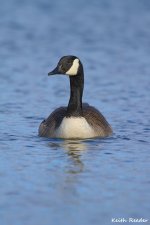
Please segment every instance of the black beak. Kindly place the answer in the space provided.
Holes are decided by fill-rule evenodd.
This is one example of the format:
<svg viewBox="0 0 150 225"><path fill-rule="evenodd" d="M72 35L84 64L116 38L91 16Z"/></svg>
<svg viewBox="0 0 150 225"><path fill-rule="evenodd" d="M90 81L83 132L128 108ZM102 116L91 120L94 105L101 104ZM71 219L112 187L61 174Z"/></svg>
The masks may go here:
<svg viewBox="0 0 150 225"><path fill-rule="evenodd" d="M58 72L58 67L57 67L52 71L47 74L50 75L60 74L59 70Z"/></svg>

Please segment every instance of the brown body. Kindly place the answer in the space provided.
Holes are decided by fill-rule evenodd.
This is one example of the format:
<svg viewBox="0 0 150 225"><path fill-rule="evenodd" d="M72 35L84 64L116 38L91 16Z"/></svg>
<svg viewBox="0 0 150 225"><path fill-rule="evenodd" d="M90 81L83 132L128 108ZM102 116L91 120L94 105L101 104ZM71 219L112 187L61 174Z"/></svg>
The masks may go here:
<svg viewBox="0 0 150 225"><path fill-rule="evenodd" d="M83 116L86 120L87 122L94 131L95 135L90 137L104 137L108 136L112 134L112 129L111 127L102 114L95 108L87 104L83 104L83 109L82 107L83 112ZM39 129L39 135L42 136L46 137L57 138L55 131L58 130L63 119L66 115L67 109L67 107L60 107L53 111L48 118L41 123Z"/></svg>

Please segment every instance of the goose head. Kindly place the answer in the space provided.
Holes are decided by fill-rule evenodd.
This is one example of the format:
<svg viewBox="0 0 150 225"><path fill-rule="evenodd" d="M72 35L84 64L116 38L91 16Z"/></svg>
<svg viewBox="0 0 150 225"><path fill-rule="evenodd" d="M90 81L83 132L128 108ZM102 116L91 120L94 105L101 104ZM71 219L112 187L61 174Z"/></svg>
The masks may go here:
<svg viewBox="0 0 150 225"><path fill-rule="evenodd" d="M48 73L48 75L62 74L71 76L75 76L78 75L80 68L82 68L82 65L78 57L70 55L71 56L63 56L59 61L55 69Z"/></svg>

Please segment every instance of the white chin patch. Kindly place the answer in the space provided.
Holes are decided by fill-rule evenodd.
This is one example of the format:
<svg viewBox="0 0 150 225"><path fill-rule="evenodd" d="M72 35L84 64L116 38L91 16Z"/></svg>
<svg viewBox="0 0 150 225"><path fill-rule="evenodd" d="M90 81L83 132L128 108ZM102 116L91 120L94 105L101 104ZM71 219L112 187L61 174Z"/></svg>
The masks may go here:
<svg viewBox="0 0 150 225"><path fill-rule="evenodd" d="M73 62L72 66L71 67L66 73L68 75L72 76L77 75L78 70L79 66L79 59L76 58Z"/></svg>

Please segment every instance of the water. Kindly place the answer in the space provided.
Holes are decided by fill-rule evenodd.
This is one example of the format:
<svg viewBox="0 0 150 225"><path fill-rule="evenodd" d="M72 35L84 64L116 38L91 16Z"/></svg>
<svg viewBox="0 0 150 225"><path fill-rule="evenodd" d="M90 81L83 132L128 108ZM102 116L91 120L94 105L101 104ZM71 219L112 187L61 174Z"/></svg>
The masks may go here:
<svg viewBox="0 0 150 225"><path fill-rule="evenodd" d="M150 171L149 167L150 147L150 100L149 96L150 76L150 65L149 61L150 45L150 2L137 0L116 1L108 0L94 1L80 0L53 1L45 0L28 0L24 1L13 0L9 1L1 1L0 14L0 95L0 206L0 220L2 225L50 225L71 225L112 224L111 218L141 218L149 219L150 205L149 206ZM80 57L84 65L85 77L84 101L96 106L105 116L113 128L114 132L111 138L74 141L67 141L43 138L38 137L37 132L40 122L56 107L67 104L69 96L69 82L67 77L48 77L47 73L54 68L60 57L68 54L73 54Z"/></svg>

